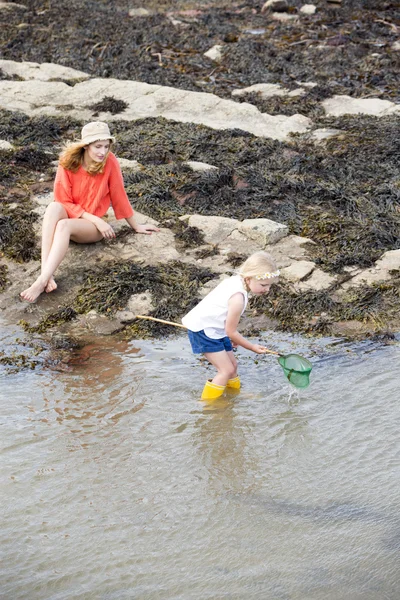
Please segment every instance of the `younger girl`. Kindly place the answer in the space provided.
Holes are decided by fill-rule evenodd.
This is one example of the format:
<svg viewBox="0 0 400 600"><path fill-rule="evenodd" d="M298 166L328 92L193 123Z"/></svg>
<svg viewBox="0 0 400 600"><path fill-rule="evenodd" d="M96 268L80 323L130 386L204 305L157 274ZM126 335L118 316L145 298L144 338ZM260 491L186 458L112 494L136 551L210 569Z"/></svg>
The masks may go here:
<svg viewBox="0 0 400 600"><path fill-rule="evenodd" d="M102 218L112 204L116 219L124 218L132 229L137 233L150 234L158 229L151 225L138 224L126 193L119 163L111 150L115 138L111 136L107 123L98 121L86 124L81 131L81 140L66 146L60 156L54 186L54 201L49 204L45 212L42 229L41 274L32 285L19 295L28 302L34 302L43 291L50 292L56 289L57 285L53 277L55 271L65 256L71 240L77 243L86 244L114 238L115 233L112 227Z"/></svg>
<svg viewBox="0 0 400 600"><path fill-rule="evenodd" d="M232 341L235 346L240 346L259 354L264 354L268 350L263 346L252 343L243 337L237 330L240 318L246 307L249 292L255 295L261 295L269 292L272 284L277 282L279 275L276 265L272 257L265 252L261 251L250 256L238 270L238 274L224 280L196 306L182 318L182 322L188 329L189 339L194 353L203 353L209 362L218 370L212 381L207 381L202 393L202 399L207 400L215 399L222 395L226 387L240 390L240 380L237 374L237 362L233 352Z"/></svg>

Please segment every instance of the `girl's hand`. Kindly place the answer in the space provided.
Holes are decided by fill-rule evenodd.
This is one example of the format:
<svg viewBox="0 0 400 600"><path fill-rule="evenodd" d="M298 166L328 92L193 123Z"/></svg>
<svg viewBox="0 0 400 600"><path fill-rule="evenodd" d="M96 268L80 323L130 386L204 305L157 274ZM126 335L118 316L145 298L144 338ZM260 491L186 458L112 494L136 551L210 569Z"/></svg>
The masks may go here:
<svg viewBox="0 0 400 600"><path fill-rule="evenodd" d="M153 231L157 233L160 229L152 225L147 225L137 224L135 228L135 232L137 233L151 235Z"/></svg>
<svg viewBox="0 0 400 600"><path fill-rule="evenodd" d="M116 237L116 235L112 227L106 222L100 218L99 219L95 224L96 227L100 232L103 236L104 239L112 239Z"/></svg>
<svg viewBox="0 0 400 600"><path fill-rule="evenodd" d="M255 344L252 349L255 353L259 354L263 354L267 352L268 350L269 349L265 347L257 344Z"/></svg>

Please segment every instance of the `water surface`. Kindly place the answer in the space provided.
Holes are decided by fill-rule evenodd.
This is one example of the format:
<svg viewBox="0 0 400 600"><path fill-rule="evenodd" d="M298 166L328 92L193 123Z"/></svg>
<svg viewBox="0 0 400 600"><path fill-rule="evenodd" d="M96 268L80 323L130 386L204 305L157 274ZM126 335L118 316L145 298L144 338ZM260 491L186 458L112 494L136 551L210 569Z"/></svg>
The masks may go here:
<svg viewBox="0 0 400 600"><path fill-rule="evenodd" d="M371 344L327 346L327 341L294 340L273 335L274 347L288 353L293 346L313 360L312 385L299 393L289 387L275 358L239 352L242 391L207 407L198 400L205 380L212 372L192 354L185 336L162 342L99 341L84 348L64 370L41 369L2 375L1 384L2 555L0 598L7 600L158 600L227 599L238 600L396 600L400 597L399 396L395 367L400 357L399 346L378 347Z"/></svg>

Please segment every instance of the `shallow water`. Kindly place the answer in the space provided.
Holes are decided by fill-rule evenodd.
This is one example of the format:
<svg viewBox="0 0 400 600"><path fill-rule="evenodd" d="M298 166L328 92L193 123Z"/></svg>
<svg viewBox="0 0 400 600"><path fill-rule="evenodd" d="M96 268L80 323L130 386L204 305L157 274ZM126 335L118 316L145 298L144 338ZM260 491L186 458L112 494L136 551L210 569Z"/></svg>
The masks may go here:
<svg viewBox="0 0 400 600"><path fill-rule="evenodd" d="M311 358L314 365L311 387L297 392L288 385L275 358L239 352L243 389L208 407L198 400L209 369L191 354L186 337L159 342L130 343L108 340L92 344L78 352L66 371L40 370L1 375L1 449L3 526L2 531L1 599L14 600L230 599L235 600L396 600L400 597L399 396L395 366L400 358L400 346L348 345L286 338L272 335L273 346L287 353L293 348Z"/></svg>

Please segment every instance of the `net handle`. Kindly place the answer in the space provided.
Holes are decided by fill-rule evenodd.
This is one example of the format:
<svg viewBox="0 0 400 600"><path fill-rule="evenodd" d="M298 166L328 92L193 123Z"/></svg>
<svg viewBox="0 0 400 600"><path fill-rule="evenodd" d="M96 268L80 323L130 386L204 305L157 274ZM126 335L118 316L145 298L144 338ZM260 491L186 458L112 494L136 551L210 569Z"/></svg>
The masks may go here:
<svg viewBox="0 0 400 600"><path fill-rule="evenodd" d="M173 326L182 328L187 329L183 324L181 324L174 322L169 321L149 316L137 315L136 316L137 319L142 319L149 320Z"/></svg>

